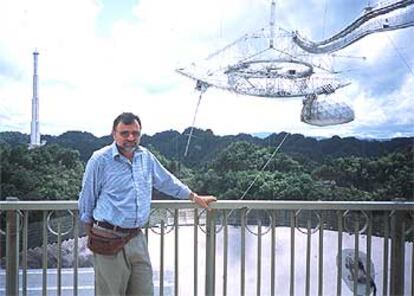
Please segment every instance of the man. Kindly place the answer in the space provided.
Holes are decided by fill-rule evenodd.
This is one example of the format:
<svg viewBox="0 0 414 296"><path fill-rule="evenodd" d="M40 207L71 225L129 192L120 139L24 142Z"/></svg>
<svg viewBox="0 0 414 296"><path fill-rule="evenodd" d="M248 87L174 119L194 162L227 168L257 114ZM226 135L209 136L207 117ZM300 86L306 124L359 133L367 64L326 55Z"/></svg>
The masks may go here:
<svg viewBox="0 0 414 296"><path fill-rule="evenodd" d="M128 233L133 233L134 237L128 241L120 251L114 255L103 255L94 252L96 295L153 295L152 269L145 236L140 230L147 222L149 217L151 197L153 187L162 192L180 199L190 199L201 207L209 209L207 205L217 199L212 196L200 196L193 192L185 185L163 167L150 151L139 145L141 133L141 122L138 116L131 113L122 113L113 121L112 135L114 140L112 144L94 152L87 164L83 179L82 188L79 199L79 213L81 221L85 224L85 230L89 236L94 229L114 233L120 236L124 236Z"/></svg>

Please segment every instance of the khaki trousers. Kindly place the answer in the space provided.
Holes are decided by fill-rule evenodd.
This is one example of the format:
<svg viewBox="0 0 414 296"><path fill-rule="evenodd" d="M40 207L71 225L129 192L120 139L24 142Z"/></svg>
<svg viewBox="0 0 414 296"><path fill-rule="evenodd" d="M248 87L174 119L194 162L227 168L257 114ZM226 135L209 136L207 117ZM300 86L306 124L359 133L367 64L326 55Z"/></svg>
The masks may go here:
<svg viewBox="0 0 414 296"><path fill-rule="evenodd" d="M95 280L95 295L102 296L121 296L126 295L153 296L153 290L152 269L146 239L143 233L139 232L137 236L130 240L118 254L114 255L106 255L94 254Z"/></svg>

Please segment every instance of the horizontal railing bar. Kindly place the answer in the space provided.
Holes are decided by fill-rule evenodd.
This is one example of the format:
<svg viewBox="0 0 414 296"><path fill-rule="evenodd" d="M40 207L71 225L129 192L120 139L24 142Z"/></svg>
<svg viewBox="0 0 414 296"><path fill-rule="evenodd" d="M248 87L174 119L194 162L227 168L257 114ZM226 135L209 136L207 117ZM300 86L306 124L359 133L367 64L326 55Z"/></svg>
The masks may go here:
<svg viewBox="0 0 414 296"><path fill-rule="evenodd" d="M57 201L58 200L50 200L48 201L12 201L14 202L8 201L0 201L0 211L21 210L39 211L50 210L78 210L78 202L74 200L64 200L66 201L61 200Z"/></svg>
<svg viewBox="0 0 414 296"><path fill-rule="evenodd" d="M261 201L251 200L247 201L231 200L221 200L210 205L211 208L220 209L256 209L279 210L297 210L301 209L308 210L385 210L414 211L414 202L412 201L324 201L285 201L281 200L275 201L265 200ZM75 200L61 200L57 201L0 201L0 211L17 210L78 210L78 202ZM184 200L156 200L151 202L153 207L175 209L192 209L197 206L193 202Z"/></svg>
<svg viewBox="0 0 414 296"><path fill-rule="evenodd" d="M224 201L220 201L210 204L210 207L214 209L256 209L279 210L283 209L288 210L297 210L301 209L312 210L330 210L334 209L341 210L401 210L411 211L414 210L414 202L363 202L335 201L245 201L226 200ZM194 203L187 201L153 201L152 205L162 208L186 208L184 207L194 208Z"/></svg>

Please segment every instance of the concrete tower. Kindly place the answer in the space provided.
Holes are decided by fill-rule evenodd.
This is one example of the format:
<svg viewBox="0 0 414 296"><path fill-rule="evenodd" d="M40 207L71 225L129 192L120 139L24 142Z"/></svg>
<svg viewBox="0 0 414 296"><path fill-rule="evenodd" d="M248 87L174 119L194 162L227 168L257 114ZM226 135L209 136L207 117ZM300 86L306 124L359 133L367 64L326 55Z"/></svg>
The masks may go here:
<svg viewBox="0 0 414 296"><path fill-rule="evenodd" d="M30 139L30 143L29 148L33 148L37 147L41 145L40 141L39 118L39 108L38 85L38 79L37 70L38 56L39 54L36 50L33 54L34 65L33 84L32 110L31 133Z"/></svg>

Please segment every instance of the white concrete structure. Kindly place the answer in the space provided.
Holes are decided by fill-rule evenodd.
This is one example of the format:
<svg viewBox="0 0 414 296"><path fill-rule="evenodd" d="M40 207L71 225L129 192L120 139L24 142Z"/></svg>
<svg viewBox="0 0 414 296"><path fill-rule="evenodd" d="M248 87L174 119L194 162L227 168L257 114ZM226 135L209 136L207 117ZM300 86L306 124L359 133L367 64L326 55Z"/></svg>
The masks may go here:
<svg viewBox="0 0 414 296"><path fill-rule="evenodd" d="M33 148L37 147L41 145L40 139L39 118L39 108L38 85L38 77L37 70L38 56L39 54L36 50L33 54L34 63L33 86L32 109L31 133L30 137L30 141L29 148Z"/></svg>

